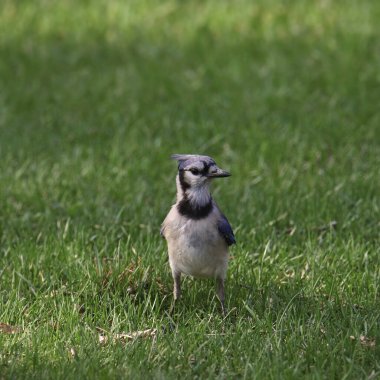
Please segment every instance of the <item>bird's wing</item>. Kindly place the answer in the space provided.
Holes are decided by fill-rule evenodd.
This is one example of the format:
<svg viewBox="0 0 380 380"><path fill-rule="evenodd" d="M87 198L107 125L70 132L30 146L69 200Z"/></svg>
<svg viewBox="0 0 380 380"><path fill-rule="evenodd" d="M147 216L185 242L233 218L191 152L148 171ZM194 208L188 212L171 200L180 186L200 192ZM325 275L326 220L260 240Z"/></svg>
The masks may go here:
<svg viewBox="0 0 380 380"><path fill-rule="evenodd" d="M236 243L235 237L231 226L230 225L226 217L222 214L221 217L218 222L218 230L225 240L228 246L229 246Z"/></svg>

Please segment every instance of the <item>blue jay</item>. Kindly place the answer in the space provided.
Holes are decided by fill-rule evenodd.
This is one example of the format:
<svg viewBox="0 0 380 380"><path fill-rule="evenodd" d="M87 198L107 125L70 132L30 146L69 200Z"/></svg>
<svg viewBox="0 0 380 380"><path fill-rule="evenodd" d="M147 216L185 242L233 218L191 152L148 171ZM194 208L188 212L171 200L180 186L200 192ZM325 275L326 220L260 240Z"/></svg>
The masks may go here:
<svg viewBox="0 0 380 380"><path fill-rule="evenodd" d="M169 261L174 282L174 300L178 300L181 294L180 281L182 273L190 276L201 278L213 277L217 282L217 295L221 303L223 313L225 313L224 302L225 298L224 287L228 263L228 247L236 242L232 229L227 219L220 210L210 194L209 185L212 179L230 176L230 173L219 168L211 157L198 155L176 154L170 158L178 161L178 173L176 177L177 193L177 201L171 208L161 227L161 235L166 239L168 247Z"/></svg>

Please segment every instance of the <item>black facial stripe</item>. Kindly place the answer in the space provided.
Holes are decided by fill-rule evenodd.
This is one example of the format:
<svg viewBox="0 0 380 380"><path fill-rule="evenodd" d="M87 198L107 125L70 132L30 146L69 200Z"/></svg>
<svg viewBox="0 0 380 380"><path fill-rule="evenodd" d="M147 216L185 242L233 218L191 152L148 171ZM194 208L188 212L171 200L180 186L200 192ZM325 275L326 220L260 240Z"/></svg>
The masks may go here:
<svg viewBox="0 0 380 380"><path fill-rule="evenodd" d="M209 167L209 166L205 161L201 161L203 165L203 169L195 168L198 173L192 173L195 175L200 175L204 176L208 173ZM193 168L190 169L187 170L191 172L192 172Z"/></svg>
<svg viewBox="0 0 380 380"><path fill-rule="evenodd" d="M204 166L202 172L201 170L202 175L206 175L207 174L209 169L209 165L204 161L202 161L203 165Z"/></svg>
<svg viewBox="0 0 380 380"><path fill-rule="evenodd" d="M184 193L187 189L191 188L190 187L190 183L189 185L185 180L185 174L184 170L179 170L179 179L181 187Z"/></svg>
<svg viewBox="0 0 380 380"><path fill-rule="evenodd" d="M213 208L211 197L208 203L204 205L200 206L195 205L191 204L189 200L185 197L178 203L177 208L180 214L187 217L191 219L201 219L206 217L209 215Z"/></svg>

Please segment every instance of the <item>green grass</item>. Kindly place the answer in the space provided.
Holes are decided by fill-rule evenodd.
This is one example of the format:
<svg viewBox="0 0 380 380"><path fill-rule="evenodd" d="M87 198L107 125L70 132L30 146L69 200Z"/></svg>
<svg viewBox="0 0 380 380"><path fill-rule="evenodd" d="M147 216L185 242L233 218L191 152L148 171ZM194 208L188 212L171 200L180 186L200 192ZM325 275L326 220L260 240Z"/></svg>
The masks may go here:
<svg viewBox="0 0 380 380"><path fill-rule="evenodd" d="M149 378L374 379L380 377L380 287L379 242L380 212L380 73L380 4L375 1L243 1L26 1L2 0L0 16L0 322L21 327L16 334L0 333L0 378ZM234 228L238 243L232 250L227 286L228 318L221 318L212 281L184 280L182 302L170 313L172 284L164 241L159 236L159 227L175 197L175 163L168 159L171 153L196 153L212 155L220 166L234 173L230 179L216 182L212 192ZM98 327L112 334L157 327L157 337L99 345Z"/></svg>

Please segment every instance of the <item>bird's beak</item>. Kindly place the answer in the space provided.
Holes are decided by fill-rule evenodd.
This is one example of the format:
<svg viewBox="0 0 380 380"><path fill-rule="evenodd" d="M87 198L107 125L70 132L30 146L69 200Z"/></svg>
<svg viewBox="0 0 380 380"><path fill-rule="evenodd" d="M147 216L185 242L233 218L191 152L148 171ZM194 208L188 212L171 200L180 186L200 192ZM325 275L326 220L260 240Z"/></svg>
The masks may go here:
<svg viewBox="0 0 380 380"><path fill-rule="evenodd" d="M228 172L219 168L216 169L216 170L212 172L207 175L210 178L217 178L228 177L232 175Z"/></svg>

